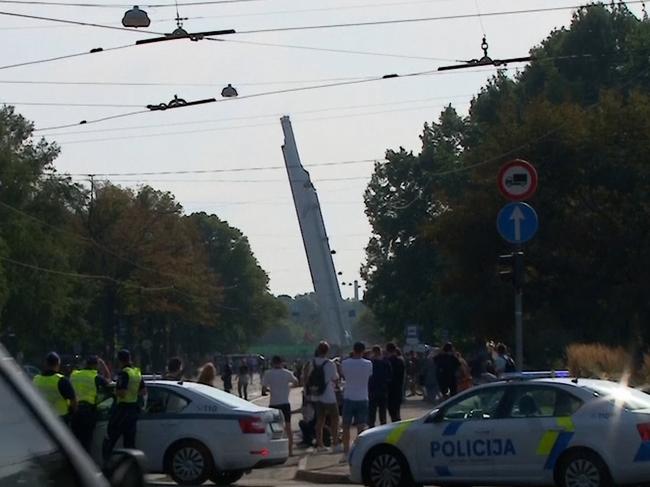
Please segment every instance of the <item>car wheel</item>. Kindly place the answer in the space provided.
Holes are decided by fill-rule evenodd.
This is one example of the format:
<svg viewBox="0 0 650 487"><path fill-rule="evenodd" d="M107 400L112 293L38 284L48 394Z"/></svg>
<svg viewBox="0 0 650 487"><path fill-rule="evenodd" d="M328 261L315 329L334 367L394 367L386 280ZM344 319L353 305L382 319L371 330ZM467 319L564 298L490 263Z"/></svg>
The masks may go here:
<svg viewBox="0 0 650 487"><path fill-rule="evenodd" d="M243 476L245 472L237 471L219 471L214 473L210 476L210 480L215 484L219 486L227 486L235 483L240 480Z"/></svg>
<svg viewBox="0 0 650 487"><path fill-rule="evenodd" d="M557 478L558 482L561 487L612 487L612 482L611 477L605 464L597 454L587 450L578 450L580 451L570 452L559 464L559 468Z"/></svg>
<svg viewBox="0 0 650 487"><path fill-rule="evenodd" d="M364 484L371 487L409 487L414 484L408 465L400 452L394 448L383 447L377 449L371 450L364 461L363 474Z"/></svg>
<svg viewBox="0 0 650 487"><path fill-rule="evenodd" d="M171 476L174 481L180 485L201 485L207 480L214 470L212 457L209 451L202 443L191 440L178 442L171 447L166 457L166 472Z"/></svg>

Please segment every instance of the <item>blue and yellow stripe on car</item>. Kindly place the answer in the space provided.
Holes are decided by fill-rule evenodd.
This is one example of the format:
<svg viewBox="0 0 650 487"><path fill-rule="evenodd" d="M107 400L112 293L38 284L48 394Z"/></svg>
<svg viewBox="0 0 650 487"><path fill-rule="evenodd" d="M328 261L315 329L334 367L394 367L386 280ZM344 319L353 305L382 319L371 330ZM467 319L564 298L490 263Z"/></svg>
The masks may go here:
<svg viewBox="0 0 650 487"><path fill-rule="evenodd" d="M541 439L537 449L537 455L547 457L544 467L547 470L553 470L560 456L568 447L575 433L575 426L571 417L560 417L556 419L557 429L550 430L545 432Z"/></svg>

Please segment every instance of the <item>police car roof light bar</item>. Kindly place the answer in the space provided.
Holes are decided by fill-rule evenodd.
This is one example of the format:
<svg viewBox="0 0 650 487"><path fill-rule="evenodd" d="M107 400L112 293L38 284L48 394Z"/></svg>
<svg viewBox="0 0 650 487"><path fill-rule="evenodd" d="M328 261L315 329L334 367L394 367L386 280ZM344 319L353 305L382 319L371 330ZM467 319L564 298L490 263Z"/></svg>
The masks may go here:
<svg viewBox="0 0 650 487"><path fill-rule="evenodd" d="M566 370L561 370L559 371L532 371L522 372L506 373L502 375L501 380L528 380L548 378L570 378L571 376L570 372Z"/></svg>

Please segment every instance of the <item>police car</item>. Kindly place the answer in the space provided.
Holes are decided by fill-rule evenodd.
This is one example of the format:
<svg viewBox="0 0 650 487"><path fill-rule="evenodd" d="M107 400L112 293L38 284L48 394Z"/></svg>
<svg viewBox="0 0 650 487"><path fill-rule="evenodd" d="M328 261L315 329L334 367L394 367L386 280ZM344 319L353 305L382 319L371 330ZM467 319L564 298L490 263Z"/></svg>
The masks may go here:
<svg viewBox="0 0 650 487"><path fill-rule="evenodd" d="M281 413L276 410L257 406L218 389L197 383L154 380L147 382L146 402L139 418L137 428L136 447L146 455L148 472L169 474L180 485L199 485L209 479L218 485L228 485L237 481L250 470L284 463L288 457L288 441L284 433L284 422ZM101 456L101 448L113 399L105 401L98 406L100 418L94 436L93 457L99 460Z"/></svg>
<svg viewBox="0 0 650 487"><path fill-rule="evenodd" d="M397 487L423 484L450 485L536 485L570 487L610 487L620 485L650 483L650 396L640 391L608 381L579 379L538 378L527 380L511 380L476 387L443 403L425 417L370 429L360 435L348 457L352 481L374 487Z"/></svg>

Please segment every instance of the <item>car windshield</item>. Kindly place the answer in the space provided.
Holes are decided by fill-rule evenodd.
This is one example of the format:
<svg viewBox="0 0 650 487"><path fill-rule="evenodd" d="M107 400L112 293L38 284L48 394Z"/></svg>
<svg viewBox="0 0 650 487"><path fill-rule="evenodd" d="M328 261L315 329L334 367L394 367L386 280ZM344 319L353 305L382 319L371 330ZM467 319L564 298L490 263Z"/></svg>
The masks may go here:
<svg viewBox="0 0 650 487"><path fill-rule="evenodd" d="M235 409L246 409L252 411L265 409L240 398L217 388L201 384L185 382L184 387L193 391L209 397L228 407Z"/></svg>
<svg viewBox="0 0 650 487"><path fill-rule="evenodd" d="M650 409L650 395L638 390L622 385L615 383L602 382L598 384L590 384L587 388L596 395L623 407L628 410L633 411L637 410Z"/></svg>

